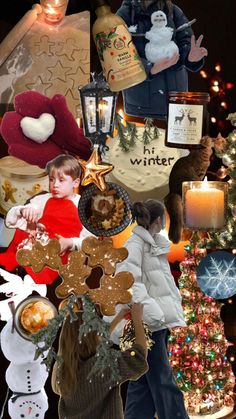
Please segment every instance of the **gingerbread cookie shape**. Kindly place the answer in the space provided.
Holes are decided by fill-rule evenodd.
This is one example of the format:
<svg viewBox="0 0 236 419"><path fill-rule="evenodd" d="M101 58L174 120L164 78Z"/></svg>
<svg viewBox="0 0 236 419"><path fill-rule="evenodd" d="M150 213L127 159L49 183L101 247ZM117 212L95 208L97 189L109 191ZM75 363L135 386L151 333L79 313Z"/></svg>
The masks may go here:
<svg viewBox="0 0 236 419"><path fill-rule="evenodd" d="M85 281L88 276L90 275L92 268L86 265L86 261L87 257L82 251L74 251L69 255L67 264L59 266L59 275L62 277L63 281L55 290L56 296L59 298L67 298L70 294L81 295L86 294L89 290L89 288Z"/></svg>
<svg viewBox="0 0 236 419"><path fill-rule="evenodd" d="M40 242L36 242L32 244L32 249L25 249L23 248L18 250L16 254L16 258L20 266L30 266L35 273L40 273L45 266L49 267L52 269L57 270L61 264L61 259L59 255L60 251L60 246L59 241L55 239L51 239L46 245L41 244Z"/></svg>
<svg viewBox="0 0 236 419"><path fill-rule="evenodd" d="M82 249L85 254L88 255L88 265L92 267L101 266L103 270L104 274L109 275L113 274L116 269L116 264L122 261L128 257L128 252L126 248L117 249L113 247L113 243L111 238L105 238L101 240L91 236L90 236L83 240L82 245Z"/></svg>
<svg viewBox="0 0 236 419"><path fill-rule="evenodd" d="M103 275L100 282L100 288L89 290L89 295L92 300L100 305L101 314L110 316L115 314L115 307L118 303L123 304L130 303L132 296L128 290L132 285L134 281L133 275L129 272L123 271L125 272L120 272L116 275L114 277L110 275Z"/></svg>
<svg viewBox="0 0 236 419"><path fill-rule="evenodd" d="M62 278L62 283L57 287L55 291L58 298L66 298L73 293L78 296L86 294L96 303L99 304L102 315L111 315L115 314L115 308L118 303L125 304L131 301L132 296L129 290L134 281L133 275L129 272L119 272L115 276L116 264L124 260L128 256L128 252L126 248L117 249L113 247L113 243L111 238L105 238L101 240L92 236L83 239L81 250L70 254L67 264L59 266L59 274ZM98 281L95 288L89 285L89 280L97 268L100 268L101 274L98 273Z"/></svg>

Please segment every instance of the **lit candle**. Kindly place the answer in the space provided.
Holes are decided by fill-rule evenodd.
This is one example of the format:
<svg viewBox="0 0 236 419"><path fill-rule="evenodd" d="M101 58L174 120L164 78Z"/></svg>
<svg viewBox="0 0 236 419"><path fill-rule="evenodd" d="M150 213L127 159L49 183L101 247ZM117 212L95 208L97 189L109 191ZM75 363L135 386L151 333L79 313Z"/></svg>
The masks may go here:
<svg viewBox="0 0 236 419"><path fill-rule="evenodd" d="M106 123L106 115L108 108L108 104L107 100L103 99L101 99L98 105L99 112L100 126L101 129L105 127Z"/></svg>
<svg viewBox="0 0 236 419"><path fill-rule="evenodd" d="M81 118L79 117L77 117L76 120L78 127L81 128Z"/></svg>
<svg viewBox="0 0 236 419"><path fill-rule="evenodd" d="M196 181L196 182L183 182L184 202L184 211L185 225L190 228L203 229L220 229L224 227L225 221L225 198L226 184L222 182L208 182L206 178L203 182Z"/></svg>
<svg viewBox="0 0 236 419"><path fill-rule="evenodd" d="M68 2L68 0L40 0L40 3L42 7L44 13L45 21L48 23L57 23L63 19L65 15Z"/></svg>
<svg viewBox="0 0 236 419"><path fill-rule="evenodd" d="M96 127L96 105L95 101L91 99L89 102L88 111L88 121L90 126L92 127Z"/></svg>

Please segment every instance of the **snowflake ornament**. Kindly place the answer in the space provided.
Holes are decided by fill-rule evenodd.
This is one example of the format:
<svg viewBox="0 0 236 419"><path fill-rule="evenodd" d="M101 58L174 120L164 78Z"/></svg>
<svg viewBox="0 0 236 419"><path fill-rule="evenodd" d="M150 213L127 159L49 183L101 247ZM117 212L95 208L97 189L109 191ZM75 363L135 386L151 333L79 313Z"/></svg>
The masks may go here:
<svg viewBox="0 0 236 419"><path fill-rule="evenodd" d="M209 254L201 261L197 269L197 277L201 290L207 295L216 299L225 299L230 297L236 294L236 257L230 253L223 251L218 251Z"/></svg>

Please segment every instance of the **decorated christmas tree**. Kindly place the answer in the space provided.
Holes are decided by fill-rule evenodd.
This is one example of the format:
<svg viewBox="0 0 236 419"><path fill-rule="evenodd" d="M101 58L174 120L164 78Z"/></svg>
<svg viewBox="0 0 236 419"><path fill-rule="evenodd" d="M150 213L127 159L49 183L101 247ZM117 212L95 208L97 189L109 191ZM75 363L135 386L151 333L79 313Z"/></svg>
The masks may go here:
<svg viewBox="0 0 236 419"><path fill-rule="evenodd" d="M179 386L184 393L187 410L190 415L204 415L209 414L211 418L214 413L218 412L226 406L232 406L233 402L233 377L230 365L227 360L226 353L228 344L224 336L223 324L220 318L220 310L221 304L212 298L202 293L197 281L196 269L205 252L205 250L199 248L191 241L189 246L186 247L187 253L184 261L180 264L181 274L179 281L180 291L183 299L182 301L187 327L173 330L169 340L169 353L170 361L174 371L175 377Z"/></svg>
<svg viewBox="0 0 236 419"><path fill-rule="evenodd" d="M207 241L207 246L210 247L223 248L234 249L236 246L236 130L234 129L223 142L220 138L219 141L218 151L216 146L217 157L223 158L222 159L223 166L219 169L217 173L219 177L223 180L228 182L229 186L228 197L228 205L227 224L225 230L220 233L212 233L210 240ZM236 113L230 114L227 119L230 120L233 126L236 126Z"/></svg>

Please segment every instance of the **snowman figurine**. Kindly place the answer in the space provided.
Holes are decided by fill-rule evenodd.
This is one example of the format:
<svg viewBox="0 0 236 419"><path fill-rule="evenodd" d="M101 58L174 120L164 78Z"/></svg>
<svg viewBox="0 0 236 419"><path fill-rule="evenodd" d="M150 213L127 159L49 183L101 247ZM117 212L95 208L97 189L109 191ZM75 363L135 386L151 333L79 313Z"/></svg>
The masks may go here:
<svg viewBox="0 0 236 419"><path fill-rule="evenodd" d="M170 59L174 54L179 53L179 49L175 42L171 40L173 35L173 28L167 26L167 18L165 13L161 11L157 11L151 14L151 22L153 26L151 27L150 31L146 32L145 38L149 40L145 47L145 54L148 61L155 64L158 60L165 59Z"/></svg>
<svg viewBox="0 0 236 419"><path fill-rule="evenodd" d="M10 363L6 371L6 382L9 388L13 393L8 402L8 412L11 419L18 419L22 418L29 419L35 419L33 418L43 419L48 408L48 400L44 388L45 383L48 377L48 373L44 364L41 363L41 359L34 360L35 352L35 346L32 342L27 340L20 336L12 326L13 321L11 317L2 330L0 336L0 345L3 353Z"/></svg>

